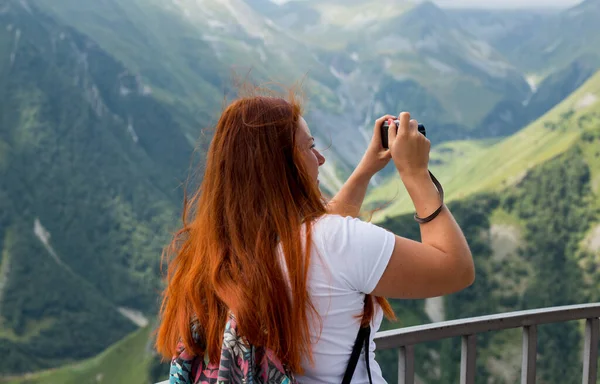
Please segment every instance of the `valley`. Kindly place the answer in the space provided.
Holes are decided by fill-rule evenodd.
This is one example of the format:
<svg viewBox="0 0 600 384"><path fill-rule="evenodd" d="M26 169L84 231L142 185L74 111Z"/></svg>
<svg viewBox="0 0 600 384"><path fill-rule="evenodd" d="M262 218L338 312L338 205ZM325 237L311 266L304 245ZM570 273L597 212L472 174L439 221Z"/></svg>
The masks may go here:
<svg viewBox="0 0 600 384"><path fill-rule="evenodd" d="M474 193L508 188L521 180L530 169L566 151L578 142L587 127L594 127L598 122L597 103L600 99L600 72L593 76L581 87L552 110L530 125L511 136L481 149L485 144L453 142L434 147L431 157L431 170L446 188L448 201L464 198ZM412 210L412 202L402 187L400 179L395 174L369 194L366 203L376 207L394 198L393 203L375 214L374 220L384 216L394 216Z"/></svg>
<svg viewBox="0 0 600 384"><path fill-rule="evenodd" d="M471 244L478 273L475 285L464 291L441 299L393 301L400 323L384 323L384 329L507 311L599 300L600 234L600 45L596 43L600 1L587 0L572 8L545 12L442 9L431 2L342 0L290 1L280 6L267 0L95 0L6 0L0 3L0 374L0 383L22 384L124 382L142 384L166 379L166 372L150 347L160 287L160 255L171 233L178 228L184 188L198 183L204 154L225 96L233 98L237 82L250 71L252 80L289 84L302 80L307 109L306 118L327 160L320 177L325 194L334 194L359 160L369 140L374 118L407 109L426 126L432 145L430 168L444 186L448 203ZM412 218L412 206L392 165L373 180L363 210L375 223L418 241L420 233ZM573 377L580 381L576 354L583 336L580 323L540 328L539 376L544 383L564 383L558 378ZM478 343L478 383L513 383L519 378L521 334L506 331L482 336ZM426 384L457 382L460 339L417 347L418 377ZM397 357L385 351L376 356L389 382L396 383Z"/></svg>

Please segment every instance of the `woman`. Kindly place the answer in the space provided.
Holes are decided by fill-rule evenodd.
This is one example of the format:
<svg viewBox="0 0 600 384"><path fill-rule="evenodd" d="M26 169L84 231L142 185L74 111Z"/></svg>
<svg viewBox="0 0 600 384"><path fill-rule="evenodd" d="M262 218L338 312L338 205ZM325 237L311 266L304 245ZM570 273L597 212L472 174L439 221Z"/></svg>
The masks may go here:
<svg viewBox="0 0 600 384"><path fill-rule="evenodd" d="M230 311L235 316L239 333L252 344L269 348L295 376L299 383L341 383L360 325L371 325L370 352L374 350L373 336L379 327L384 313L390 318L394 316L386 298L428 298L453 293L470 285L474 279L474 265L467 242L449 210L444 206L428 172L429 141L417 131L417 122L407 113L400 114L398 128L392 121L389 134L390 150L382 148L379 128L384 121L396 118L388 114L375 122L372 140L360 163L347 182L329 203L324 201L319 190L319 168L326 160L317 150L298 101L292 95L288 99L256 96L238 99L226 108L219 120L207 155L206 168L201 188L185 207L183 228L175 237L167 253L172 255L161 311L161 323L158 330L157 349L166 359L176 355L179 340L187 351L218 363L224 328ZM392 159L420 217L426 217L443 205L436 218L421 225L422 243L406 239L357 218L370 178L386 166ZM369 383L365 358L362 354L351 382ZM378 366L371 352L369 363L372 383L385 383ZM198 326L195 340L189 330L192 317Z"/></svg>

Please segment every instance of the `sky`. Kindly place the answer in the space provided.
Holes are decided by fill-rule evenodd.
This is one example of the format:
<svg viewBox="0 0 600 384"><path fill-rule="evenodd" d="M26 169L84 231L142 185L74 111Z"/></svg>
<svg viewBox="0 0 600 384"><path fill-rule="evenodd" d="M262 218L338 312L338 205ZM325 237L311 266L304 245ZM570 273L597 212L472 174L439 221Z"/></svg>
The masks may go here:
<svg viewBox="0 0 600 384"><path fill-rule="evenodd" d="M459 7L492 9L496 8L498 9L541 8L566 8L582 2L582 0L432 0L441 7ZM275 3L284 3L291 0L270 0Z"/></svg>
<svg viewBox="0 0 600 384"><path fill-rule="evenodd" d="M581 2L581 0L434 0L439 6L448 7L497 8L527 8L568 7L575 5Z"/></svg>

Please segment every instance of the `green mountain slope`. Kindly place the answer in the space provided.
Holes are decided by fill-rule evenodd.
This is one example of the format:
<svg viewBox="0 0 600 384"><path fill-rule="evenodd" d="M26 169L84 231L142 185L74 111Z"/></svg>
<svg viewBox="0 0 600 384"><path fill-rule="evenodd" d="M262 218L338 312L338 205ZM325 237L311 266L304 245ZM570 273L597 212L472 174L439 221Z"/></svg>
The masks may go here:
<svg viewBox="0 0 600 384"><path fill-rule="evenodd" d="M464 291L443 298L418 301L396 301L394 305L419 315L422 322L454 319L500 312L597 301L600 296L600 288L597 283L600 249L600 119L597 106L600 99L600 71L556 108L523 131L497 143L448 143L438 146L432 153L431 169L438 175L451 199L450 206L466 235L474 256L478 273L475 284ZM538 379L546 383L563 383L566 377L578 381L581 375L576 351L582 349L583 327L581 321L538 328ZM519 381L521 338L518 330L481 334L478 338L477 382L511 383ZM417 374L425 384L458 382L460 355L459 338L417 346ZM419 233L410 213L395 217L393 210L389 209L376 216L381 225L418 241ZM394 383L397 366L394 354L383 352L379 358L390 383ZM403 212L411 212L408 201L394 207ZM374 193L386 193L384 188Z"/></svg>
<svg viewBox="0 0 600 384"><path fill-rule="evenodd" d="M310 55L298 55L294 60L289 56L293 51L302 52L302 45L258 16L242 0L232 0L230 6L211 0L200 3L188 0L173 2L130 0L101 0L90 3L73 0L50 1L46 0L33 0L36 5L84 33L151 84L153 89L161 99L176 107L181 114L206 128L217 115L221 105L224 93L228 88L232 68L239 65L238 60L243 58L242 72L254 64L256 77L277 74L296 79L308 71L313 71L313 78L318 78L318 63ZM329 79L336 85L336 79Z"/></svg>
<svg viewBox="0 0 600 384"><path fill-rule="evenodd" d="M448 14L430 2L425 2L385 24L381 23L373 27L372 35L367 38L377 42L373 52L390 60L389 72L395 76L404 77L407 72L413 74L415 80L426 88L444 107L444 112L448 117L448 121L473 129L483 116L498 102L498 98L511 96L514 100L524 100L531 91L519 72L490 46L485 42L468 33ZM399 28L390 30L390 25L404 26L411 24L411 28ZM424 115L422 119L435 119L430 115ZM365 46L368 46L368 40L364 40ZM482 131L486 127L476 127ZM481 132L470 132L475 135Z"/></svg>
<svg viewBox="0 0 600 384"><path fill-rule="evenodd" d="M502 136L514 133L546 113L576 90L600 68L600 63L591 55L573 60L567 67L559 69L549 74L538 83L532 77L528 78L534 92L526 101L506 100L499 102L481 123L492 136Z"/></svg>
<svg viewBox="0 0 600 384"><path fill-rule="evenodd" d="M146 384L167 378L164 374L154 377L152 373L153 363L156 359L151 348L151 326L145 326L127 336L98 355L92 358L56 369L28 375L22 378L12 378L0 379L0 383L11 384L80 384L113 383Z"/></svg>
<svg viewBox="0 0 600 384"><path fill-rule="evenodd" d="M560 68L566 67L574 59L585 56L593 56L598 64L600 64L600 56L597 48L600 44L600 27L597 22L600 15L600 0L586 0L581 3L569 9L556 14L548 15L537 23L525 23L495 41L494 45L519 68L525 71L544 75Z"/></svg>
<svg viewBox="0 0 600 384"><path fill-rule="evenodd" d="M580 138L586 127L594 125L600 118L597 106L600 99L600 71L559 105L529 126L514 135L495 144L488 149L473 156L455 156L446 161L432 162L430 168L445 187L447 201L463 198L478 192L499 190L514 184L523 178L530 169L568 150ZM374 220L380 220L386 217L412 211L412 204L397 175L393 175L380 186L374 189L368 196L366 202L372 207L378 207L393 200L390 204L374 215ZM453 148L446 145L433 150L431 157L434 161L439 152L445 152Z"/></svg>
<svg viewBox="0 0 600 384"><path fill-rule="evenodd" d="M597 26L591 21L600 16L600 9L594 0L589 0L571 9L507 10L473 9L446 9L446 13L471 34L487 42L505 57L517 68L523 72L533 92L527 101L508 99L498 102L479 124L491 135L505 136L513 133L535 120L548 111L577 89L594 73L600 68L600 52L594 39L598 36ZM556 50L547 47L556 44Z"/></svg>
<svg viewBox="0 0 600 384"><path fill-rule="evenodd" d="M222 108L224 96L231 95L235 81L250 71L255 82L272 81L286 85L304 79L304 88L309 104L307 119L315 127L313 115L333 114L350 126L356 125L351 118L340 111L340 103L334 90L341 82L329 73L329 69L314 56L308 47L284 29L258 14L242 0L233 0L227 3L211 0L200 3L190 0L172 2L137 0L101 0L93 3L74 0L51 1L47 0L35 0L34 3L60 20L87 35L113 56L122 62L150 87L153 95L177 112L176 116L190 142L195 141L199 129L212 128ZM323 185L334 187L340 183L339 174L349 174L353 163L357 161L355 152L342 148L330 156L323 178ZM314 129L322 144L330 138L330 133L325 129Z"/></svg>
<svg viewBox="0 0 600 384"><path fill-rule="evenodd" d="M258 79L269 78L287 83L307 76L306 89L308 98L307 119L317 136L319 146L330 148L323 174L323 185L332 191L336 190L358 161L366 145L373 120L378 116L408 108L440 129L432 133L437 141L452 139L498 135L479 123L501 101L523 102L532 94L523 76L485 42L468 33L432 3L416 6L411 2L380 0L376 3L362 1L290 2L281 6L256 0L206 1L200 3L190 0L171 2L132 0L102 0L92 3L73 0L31 0L66 23L88 35L104 49L122 62L149 85L154 95L177 110L177 117L191 141L195 136L195 127L210 127L220 109L224 91L230 90L231 69L237 69L242 75L250 66ZM393 30L384 25L383 20L400 25L410 23L414 28Z"/></svg>
<svg viewBox="0 0 600 384"><path fill-rule="evenodd" d="M577 112L563 116L563 124L581 130L568 148L535 165L519 180L511 184L451 201L450 206L467 237L475 258L478 276L474 285L466 290L439 300L395 300L393 304L400 318L400 323L384 323L384 329L507 311L593 301L600 297L600 290L597 284L600 264L600 246L596 245L600 220L600 121L591 119L597 114L589 96L597 84L597 75L565 102L567 106L578 106ZM579 351L583 336L581 323L539 327L538 377L548 384L561 383L564 377L580 377L579 360L573 351ZM518 329L479 335L478 340L478 382L511 383L517 381L520 373L521 336ZM460 340L454 339L417 346L417 373L422 382L430 384L457 382L459 372ZM503 142L455 143L443 145L446 150L438 151L433 162L455 162L458 151L475 156L483 156ZM418 227L409 214L387 218L381 225L410 238L419 239ZM72 367L59 370L51 376L34 376L34 383L51 383L54 376L66 382L77 382L82 372L93 372ZM379 352L377 357L389 383L396 383L397 359L393 352ZM121 373L122 365L118 359L104 359L112 363L99 363L101 357L85 363L84 367L92 366L94 375L109 370ZM136 372L148 372L150 362L141 358L132 363ZM157 378L167 373L163 365L156 372Z"/></svg>
<svg viewBox="0 0 600 384"><path fill-rule="evenodd" d="M410 326L415 315L423 322L455 319L509 311L598 301L600 294L599 277L600 252L600 117L588 97L575 103L581 107L578 111L563 117L562 125L554 128L559 130L568 127L580 130L577 138L569 141L569 147L545 161L534 164L516 182L477 192L448 203L468 240L475 259L477 274L476 282L466 290L443 298L414 301L395 301L394 306L414 314L407 317ZM582 321L538 327L537 379L545 384L581 381L580 353L584 336L584 325ZM519 329L478 335L477 344L477 383L517 383L520 375L521 334ZM460 339L454 339L420 345L416 347L417 373L422 382L430 384L458 382L460 361ZM380 224L404 236L419 240L419 230L410 214L385 218ZM379 360L390 383L396 383L396 355L381 351ZM480 151L482 160L490 149L471 148L472 153ZM596 89L592 83L582 87L587 92ZM487 163L480 161L479 168L489 169ZM581 95L578 91L570 101ZM478 172L475 166L471 171Z"/></svg>
<svg viewBox="0 0 600 384"><path fill-rule="evenodd" d="M0 4L0 357L0 375L12 375L63 365L94 356L139 327L141 341L145 323L156 311L159 255L176 218L181 196L178 190L201 128L210 126L219 110L232 65L254 66L259 78L274 76L287 82L310 71L310 120L323 144L333 140L336 152L328 154L326 175L333 190L365 147L366 131L375 115L407 108L424 117L435 143L465 135L477 137L498 136L508 131L477 127L479 120L512 95L508 102L548 105L545 95L554 103L561 97L549 91L530 95L520 74L488 46L468 34L435 6L407 7L389 15L398 23L429 19L395 35L379 24L366 34L354 33L344 52L325 46L314 47L255 11L245 1L217 1L99 0L92 3L72 0L9 0ZM545 236L561 236L562 243L551 243L558 251L545 258L535 247L550 251L529 227L537 220L559 227L562 219L572 223L582 212L565 213L565 205L546 205L565 214L552 220L528 209L548 190L553 197L568 195L573 207L584 192L600 188L598 145L595 130L600 83L597 74L562 104L522 132L504 141L489 140L449 142L435 149L431 169L442 180L477 252L479 277L476 289L440 302L396 303L403 325L422 323L439 315L452 318L524 307L526 300L541 306L575 299L578 293L597 298L597 229L570 225L567 234L533 226ZM35 378L39 382L74 382L99 374L115 382L133 380L111 351L86 365ZM549 268L571 268L574 259L586 284L581 291L569 286L564 297L531 277L545 261ZM485 339L483 369L496 377L520 339L512 335ZM417 237L411 217L397 218L397 214L410 211L409 201L400 199L377 217ZM430 351L419 352L431 367L442 366L449 376L429 377L424 368L420 375L443 382L453 382L451 344L442 344L441 360L428 358ZM582 81L576 66L557 78L547 77L549 90ZM369 197L374 207L403 189L397 183L382 186ZM139 360L125 360L136 377L145 379L149 364L142 353ZM319 18L330 8L343 13L342 1L327 1L319 5ZM560 190L563 175L582 190ZM395 358L383 357L388 377L393 370ZM534 296L536 289L557 293L556 298ZM519 191L500 198L496 193L517 185ZM550 283L561 279L546 269L543 276ZM503 363L486 365L488 357ZM374 40L379 50L368 54ZM520 249L536 257L523 258ZM447 76L448 67L458 75ZM559 251L570 257L561 260ZM351 6L364 7L358 0Z"/></svg>
<svg viewBox="0 0 600 384"><path fill-rule="evenodd" d="M414 313L426 312L431 320L448 320L508 311L590 302L597 300L600 290L597 281L597 270L600 247L593 248L584 239L595 233L600 225L600 199L598 193L593 191L591 181L599 172L600 124L596 123L571 149L551 160L532 169L523 180L513 187L496 192L474 195L462 200L451 202L450 206L467 238L474 256L478 275L474 284L466 290L443 298L420 301L395 301L395 307L411 308ZM583 332L582 321L538 327L538 380L548 383L564 383L566 378L581 379L579 352L582 348ZM485 333L477 337L477 382L513 383L518 381L520 373L521 330ZM460 338L416 346L417 374L425 384L458 382L460 359ZM419 240L418 227L409 214L388 219L380 224L413 239ZM396 358L393 353L380 352L379 360L390 383L396 383Z"/></svg>
<svg viewBox="0 0 600 384"><path fill-rule="evenodd" d="M172 110L146 93L144 84L126 68L108 55L93 42L72 29L58 24L22 1L3 2L0 18L0 353L0 374L23 373L56 366L96 354L144 323L143 315L155 313L158 288L159 256L175 218L181 195L176 188L185 175L193 150Z"/></svg>
<svg viewBox="0 0 600 384"><path fill-rule="evenodd" d="M583 239L600 227L600 199L592 191L591 182L600 171L600 124L588 128L580 141L564 154L536 167L515 187L496 193L477 194L460 201L453 201L450 205L468 240L474 255L478 274L475 284L464 291L438 300L393 300L393 305L400 319L399 323L384 323L383 329L422 324L433 320L454 319L500 312L597 300L600 291L595 274L600 263L600 247L594 250ZM154 377L164 378L166 367L154 369L141 350L143 341L149 339L145 329L93 360L53 372L35 375L29 379L15 380L10 383L60 383L82 382L108 372L121 373L110 377L121 382L145 382L149 370L156 373ZM580 379L579 353L583 337L582 322L538 327L538 378L548 384L563 383L565 377ZM478 335L477 382L515 383L520 375L521 334L519 329ZM459 381L460 339L450 339L416 346L417 375L422 383L439 384ZM415 240L419 240L419 231L410 214L387 219L382 225ZM397 383L397 357L395 352L377 352L377 358L389 383ZM124 350L131 352L126 356L118 355ZM137 360L130 359L132 354L138 356ZM130 371L137 372L136 377L131 376Z"/></svg>
<svg viewBox="0 0 600 384"><path fill-rule="evenodd" d="M384 322L383 329L422 324L433 320L454 319L500 312L597 300L600 291L596 274L600 263L600 247L594 250L583 239L600 227L600 199L592 191L591 182L600 171L600 124L588 128L580 141L565 153L535 168L516 186L500 192L473 195L463 200L450 203L451 208L464 231L474 255L478 274L475 284L466 290L439 300L393 300L393 305L400 319L399 323ZM153 379L164 378L167 371L165 365L154 369L148 355L141 352L149 337L147 327L96 358L80 364L18 380L8 381L14 384L35 384L83 382L111 372L114 382L143 383L154 372ZM583 338L582 322L562 324L540 327L538 331L538 378L548 384L563 383L565 377L581 378L578 354ZM517 382L520 374L521 333L518 329L478 335L477 382L512 383ZM417 375L422 383L439 384L459 381L460 338L416 346ZM419 231L410 214L387 219L382 225L415 240L419 240ZM377 352L377 358L389 383L397 383L397 357L395 352Z"/></svg>

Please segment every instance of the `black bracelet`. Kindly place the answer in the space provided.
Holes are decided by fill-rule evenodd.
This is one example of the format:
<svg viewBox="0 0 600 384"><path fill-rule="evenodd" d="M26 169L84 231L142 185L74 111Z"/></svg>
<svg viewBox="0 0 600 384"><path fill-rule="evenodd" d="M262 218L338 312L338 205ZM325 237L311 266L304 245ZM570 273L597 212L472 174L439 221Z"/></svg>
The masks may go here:
<svg viewBox="0 0 600 384"><path fill-rule="evenodd" d="M414 214L414 219L420 224L428 223L429 222L436 218L442 210L444 206L444 193L443 189L441 185L435 176L429 171L429 173L433 182L438 190L440 194L441 200L441 204L439 208L434 212L426 218L422 218L418 217L417 213Z"/></svg>

